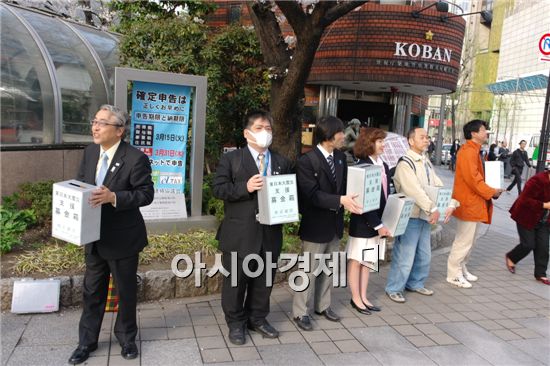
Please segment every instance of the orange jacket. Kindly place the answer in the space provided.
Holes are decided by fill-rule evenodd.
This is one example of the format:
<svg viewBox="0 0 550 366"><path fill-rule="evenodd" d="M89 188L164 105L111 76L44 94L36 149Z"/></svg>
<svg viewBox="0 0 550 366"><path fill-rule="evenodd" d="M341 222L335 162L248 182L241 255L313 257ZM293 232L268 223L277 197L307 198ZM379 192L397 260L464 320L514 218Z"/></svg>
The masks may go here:
<svg viewBox="0 0 550 366"><path fill-rule="evenodd" d="M496 193L496 190L488 186L485 182L483 163L480 156L481 145L471 140L467 140L465 144L460 147L457 156L453 193L453 198L460 202L460 206L455 210L454 215L459 219L465 221L481 222L490 224L493 210L491 197Z"/></svg>

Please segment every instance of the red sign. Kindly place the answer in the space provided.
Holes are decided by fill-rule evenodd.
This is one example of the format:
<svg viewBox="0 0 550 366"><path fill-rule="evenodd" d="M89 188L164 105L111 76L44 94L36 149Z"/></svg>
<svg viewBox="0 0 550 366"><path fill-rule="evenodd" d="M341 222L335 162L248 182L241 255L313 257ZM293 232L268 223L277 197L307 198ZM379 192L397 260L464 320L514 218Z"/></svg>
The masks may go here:
<svg viewBox="0 0 550 366"><path fill-rule="evenodd" d="M429 119L429 127L438 127L440 121L441 120L432 118L433 119ZM446 125L447 127L451 127L452 123L451 119L447 119L446 121Z"/></svg>
<svg viewBox="0 0 550 366"><path fill-rule="evenodd" d="M545 33L540 39L538 45L539 50L541 54L540 60L543 61L550 61L550 33Z"/></svg>

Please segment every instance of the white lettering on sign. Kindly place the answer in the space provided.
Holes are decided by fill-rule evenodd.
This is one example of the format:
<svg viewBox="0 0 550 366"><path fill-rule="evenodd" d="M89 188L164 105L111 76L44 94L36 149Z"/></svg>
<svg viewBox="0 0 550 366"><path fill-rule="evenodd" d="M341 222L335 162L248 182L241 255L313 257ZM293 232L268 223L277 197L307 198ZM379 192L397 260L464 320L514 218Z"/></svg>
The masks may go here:
<svg viewBox="0 0 550 366"><path fill-rule="evenodd" d="M421 59L438 60L436 61L450 62L451 60L452 50L445 48L441 49L439 46L435 48L429 45L424 44L420 45L416 43L398 42L394 42L396 46L394 56L399 56L417 58L420 56Z"/></svg>

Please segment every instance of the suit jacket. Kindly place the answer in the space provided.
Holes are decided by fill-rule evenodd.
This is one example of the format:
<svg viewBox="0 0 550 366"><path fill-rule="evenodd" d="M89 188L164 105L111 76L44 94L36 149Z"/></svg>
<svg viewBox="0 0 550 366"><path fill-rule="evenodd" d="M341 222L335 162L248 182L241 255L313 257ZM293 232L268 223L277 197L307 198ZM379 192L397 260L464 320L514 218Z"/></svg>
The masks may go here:
<svg viewBox="0 0 550 366"><path fill-rule="evenodd" d="M533 230L541 220L543 218L545 211L543 207L544 202L550 202L550 183L549 174L547 171L538 173L528 180L523 190L510 209L511 218L520 225L529 230ZM550 225L550 215L546 221L546 225Z"/></svg>
<svg viewBox="0 0 550 366"><path fill-rule="evenodd" d="M382 224L381 218L386 204L386 198L383 189L381 189L380 202L380 208L377 210L366 212L361 215L351 214L349 231L349 235L354 237L369 238L377 236L378 232L374 228ZM389 168L387 164L383 163L387 181L388 192L390 185L390 179ZM372 159L368 158L365 160L360 160L357 164L373 164Z"/></svg>
<svg viewBox="0 0 550 366"><path fill-rule="evenodd" d="M258 205L257 190L250 194L247 189L247 182L254 175L259 173L256 163L249 149L245 147L225 154L221 158L213 182L213 193L215 197L224 201L224 218L218 229L216 237L219 241L220 249L224 252L237 252L238 256L242 258L249 254L258 254L263 250L273 252L273 261L279 256L282 245L282 225L262 225L255 219L258 212ZM271 175L288 174L292 173L290 161L278 154L270 150Z"/></svg>
<svg viewBox="0 0 550 366"><path fill-rule="evenodd" d="M103 259L118 259L134 255L140 252L148 244L145 224L138 207L149 205L153 201L154 189L151 177L151 167L149 159L144 153L122 141L114 155L103 183L110 190L116 194L116 208L111 204L103 204L101 208L101 219L100 240L85 246L86 253L91 253L94 247ZM100 145L92 144L85 148L77 179L88 184L95 184L96 170L100 152Z"/></svg>
<svg viewBox="0 0 550 366"><path fill-rule="evenodd" d="M518 148L513 152L510 161L511 168L517 170L517 171L520 175L523 171L524 164L530 167L531 165L528 158L527 152Z"/></svg>
<svg viewBox="0 0 550 366"><path fill-rule="evenodd" d="M339 239L343 236L344 220L344 211L340 204L340 196L345 195L347 178L347 167L345 154L337 150L333 151L335 167L336 181L335 183L328 163L319 148L315 148L300 157L297 163L297 175L300 211L302 216L299 233L301 239L307 241L318 243L326 243L332 241L336 235Z"/></svg>

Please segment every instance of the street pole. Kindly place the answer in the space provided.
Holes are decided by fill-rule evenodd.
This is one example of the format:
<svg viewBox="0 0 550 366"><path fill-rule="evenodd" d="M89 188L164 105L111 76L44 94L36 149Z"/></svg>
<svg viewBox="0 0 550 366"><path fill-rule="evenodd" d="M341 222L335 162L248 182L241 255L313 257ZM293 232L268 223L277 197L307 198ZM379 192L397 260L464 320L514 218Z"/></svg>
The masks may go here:
<svg viewBox="0 0 550 366"><path fill-rule="evenodd" d="M442 144L443 140L443 127L446 120L445 121L446 99L446 94L442 94L444 95L441 95L440 114L440 119L438 129L438 134L435 153L436 154L435 159L435 164L437 165L441 165Z"/></svg>
<svg viewBox="0 0 550 366"><path fill-rule="evenodd" d="M549 148L550 130L550 72L547 87L545 105L539 144L539 150L537 160L537 164L536 171L540 172L544 171L546 163L547 157L547 153Z"/></svg>
<svg viewBox="0 0 550 366"><path fill-rule="evenodd" d="M498 141L500 125L501 110L502 104L502 94L500 94L499 104L498 115L498 119L496 133L496 140Z"/></svg>
<svg viewBox="0 0 550 366"><path fill-rule="evenodd" d="M511 145L513 137L514 132L514 128L516 124L516 119L515 121L516 116L517 102L520 76L517 76L516 83L515 93L513 105L513 114L510 129L510 139L509 143L511 147L511 150L515 148Z"/></svg>

